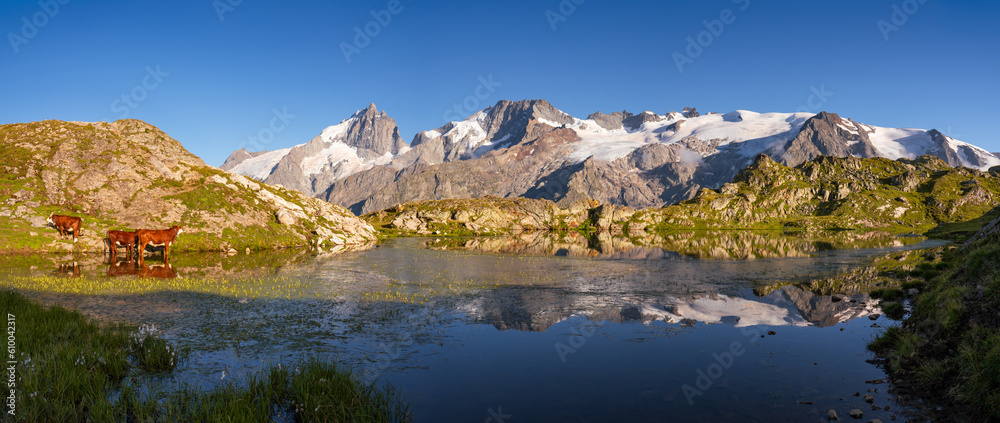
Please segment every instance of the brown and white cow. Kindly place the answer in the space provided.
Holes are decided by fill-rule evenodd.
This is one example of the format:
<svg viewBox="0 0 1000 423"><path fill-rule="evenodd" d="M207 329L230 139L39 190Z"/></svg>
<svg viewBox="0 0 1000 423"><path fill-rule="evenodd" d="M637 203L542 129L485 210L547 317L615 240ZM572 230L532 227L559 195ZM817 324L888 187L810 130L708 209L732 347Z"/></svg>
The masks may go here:
<svg viewBox="0 0 1000 423"><path fill-rule="evenodd" d="M112 260L115 260L117 256L117 249L120 245L126 247L128 253L127 257L131 259L133 250L136 246L137 242L137 232L133 231L129 231L109 230L106 234L106 239L110 252Z"/></svg>
<svg viewBox="0 0 1000 423"><path fill-rule="evenodd" d="M54 225L59 232L61 237L65 237L65 233L69 231L73 232L74 243L76 242L79 235L81 235L82 227L82 218L78 217L51 214L47 219L47 222Z"/></svg>
<svg viewBox="0 0 1000 423"><path fill-rule="evenodd" d="M176 236L183 231L179 226L174 226L169 229L161 230L153 230L141 229L136 232L138 240L138 249L139 259L143 261L143 253L147 245L160 246L164 246L163 255L164 261L168 260L169 250L170 245L174 242Z"/></svg>

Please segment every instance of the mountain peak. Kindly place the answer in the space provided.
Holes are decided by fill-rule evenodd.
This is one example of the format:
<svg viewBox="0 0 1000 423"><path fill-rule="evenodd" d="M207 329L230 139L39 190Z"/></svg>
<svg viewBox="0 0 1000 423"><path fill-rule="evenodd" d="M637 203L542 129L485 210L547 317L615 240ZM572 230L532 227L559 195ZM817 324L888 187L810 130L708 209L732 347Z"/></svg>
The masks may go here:
<svg viewBox="0 0 1000 423"><path fill-rule="evenodd" d="M390 153L394 155L398 153L400 149L407 146L399 134L395 120L389 117L384 110L379 112L374 103L370 103L367 108L358 111L348 120L340 124L348 126L342 129L343 142L350 146L369 150L379 155Z"/></svg>

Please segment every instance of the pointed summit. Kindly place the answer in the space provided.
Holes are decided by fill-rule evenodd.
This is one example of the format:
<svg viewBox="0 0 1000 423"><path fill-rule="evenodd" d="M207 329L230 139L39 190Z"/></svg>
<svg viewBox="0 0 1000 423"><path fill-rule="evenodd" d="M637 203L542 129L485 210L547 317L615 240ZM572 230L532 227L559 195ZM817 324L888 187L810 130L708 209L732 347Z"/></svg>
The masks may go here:
<svg viewBox="0 0 1000 423"><path fill-rule="evenodd" d="M369 150L379 155L390 153L394 155L407 145L399 135L397 126L394 119L388 117L385 111L379 112L374 103L370 103L366 109L359 110L352 118L345 135L344 142L348 145Z"/></svg>

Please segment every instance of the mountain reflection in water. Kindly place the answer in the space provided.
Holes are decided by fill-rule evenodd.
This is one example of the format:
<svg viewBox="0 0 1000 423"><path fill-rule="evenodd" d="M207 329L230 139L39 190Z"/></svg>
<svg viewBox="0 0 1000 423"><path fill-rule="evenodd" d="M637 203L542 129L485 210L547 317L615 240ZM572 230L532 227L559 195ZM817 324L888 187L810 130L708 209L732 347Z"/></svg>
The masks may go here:
<svg viewBox="0 0 1000 423"><path fill-rule="evenodd" d="M613 236L605 231L588 236L575 232L562 233L548 232L528 232L506 237L484 238L438 238L425 242L428 248L444 250L452 249L507 254L635 259L670 258L680 255L702 259L728 259L743 260L764 258L805 257L822 251L900 247L921 242L927 238L916 236L900 236L886 232L823 231L808 232L725 230L707 230L658 234L646 234L641 237Z"/></svg>

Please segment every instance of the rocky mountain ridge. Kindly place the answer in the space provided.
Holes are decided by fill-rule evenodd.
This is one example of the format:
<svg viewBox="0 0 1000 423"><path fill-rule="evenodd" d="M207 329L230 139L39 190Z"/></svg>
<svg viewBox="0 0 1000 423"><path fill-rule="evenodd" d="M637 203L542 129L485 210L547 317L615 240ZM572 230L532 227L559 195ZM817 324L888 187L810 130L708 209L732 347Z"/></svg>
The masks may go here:
<svg viewBox="0 0 1000 423"><path fill-rule="evenodd" d="M984 150L950 138L935 130L884 128L863 124L829 113L758 113L740 110L724 114L702 114L692 108L663 115L648 111L637 114L624 111L607 114L596 112L583 119L574 118L544 100L501 101L465 119L416 134L408 147L399 148L398 154L356 160L352 154L332 151L317 160L339 164L305 173L294 163L315 162L317 156L286 153L255 156L238 152L224 166L255 178L291 187L349 208L358 214L384 209L398 203L417 200L492 196L550 199L564 207L586 198L636 208L659 207L692 198L701 188L718 188L763 153L791 167L822 155L913 159L924 154L936 155L952 166L964 166L984 170L1000 163L1000 159ZM292 149L306 150L314 141ZM382 119L387 126L392 119Z"/></svg>
<svg viewBox="0 0 1000 423"><path fill-rule="evenodd" d="M0 181L0 218L4 250L59 251L63 250L102 251L104 232L109 229L163 228L179 224L184 230L174 246L181 250L201 250L256 249L291 246L367 244L377 239L374 229L341 207L289 190L271 186L208 166L155 126L136 120L94 123L53 121L0 125L0 154L5 158L2 167L5 175ZM83 216L84 226L80 245L54 240L56 231L46 228L45 218L51 213Z"/></svg>
<svg viewBox="0 0 1000 423"><path fill-rule="evenodd" d="M662 234L680 230L703 229L800 229L804 230L847 229L922 233L942 223L968 221L984 215L1000 203L1000 181L997 169L989 173L963 167L953 168L937 157L926 155L914 160L821 156L794 167L785 166L762 153L731 181L714 190L703 188L690 200L666 207L638 210L623 206L590 200L577 201L564 208L548 199L486 197L477 199L429 200L405 203L363 216L377 227L403 234L437 234L454 235L519 233L526 231L604 231L627 236L641 245L663 244Z"/></svg>

